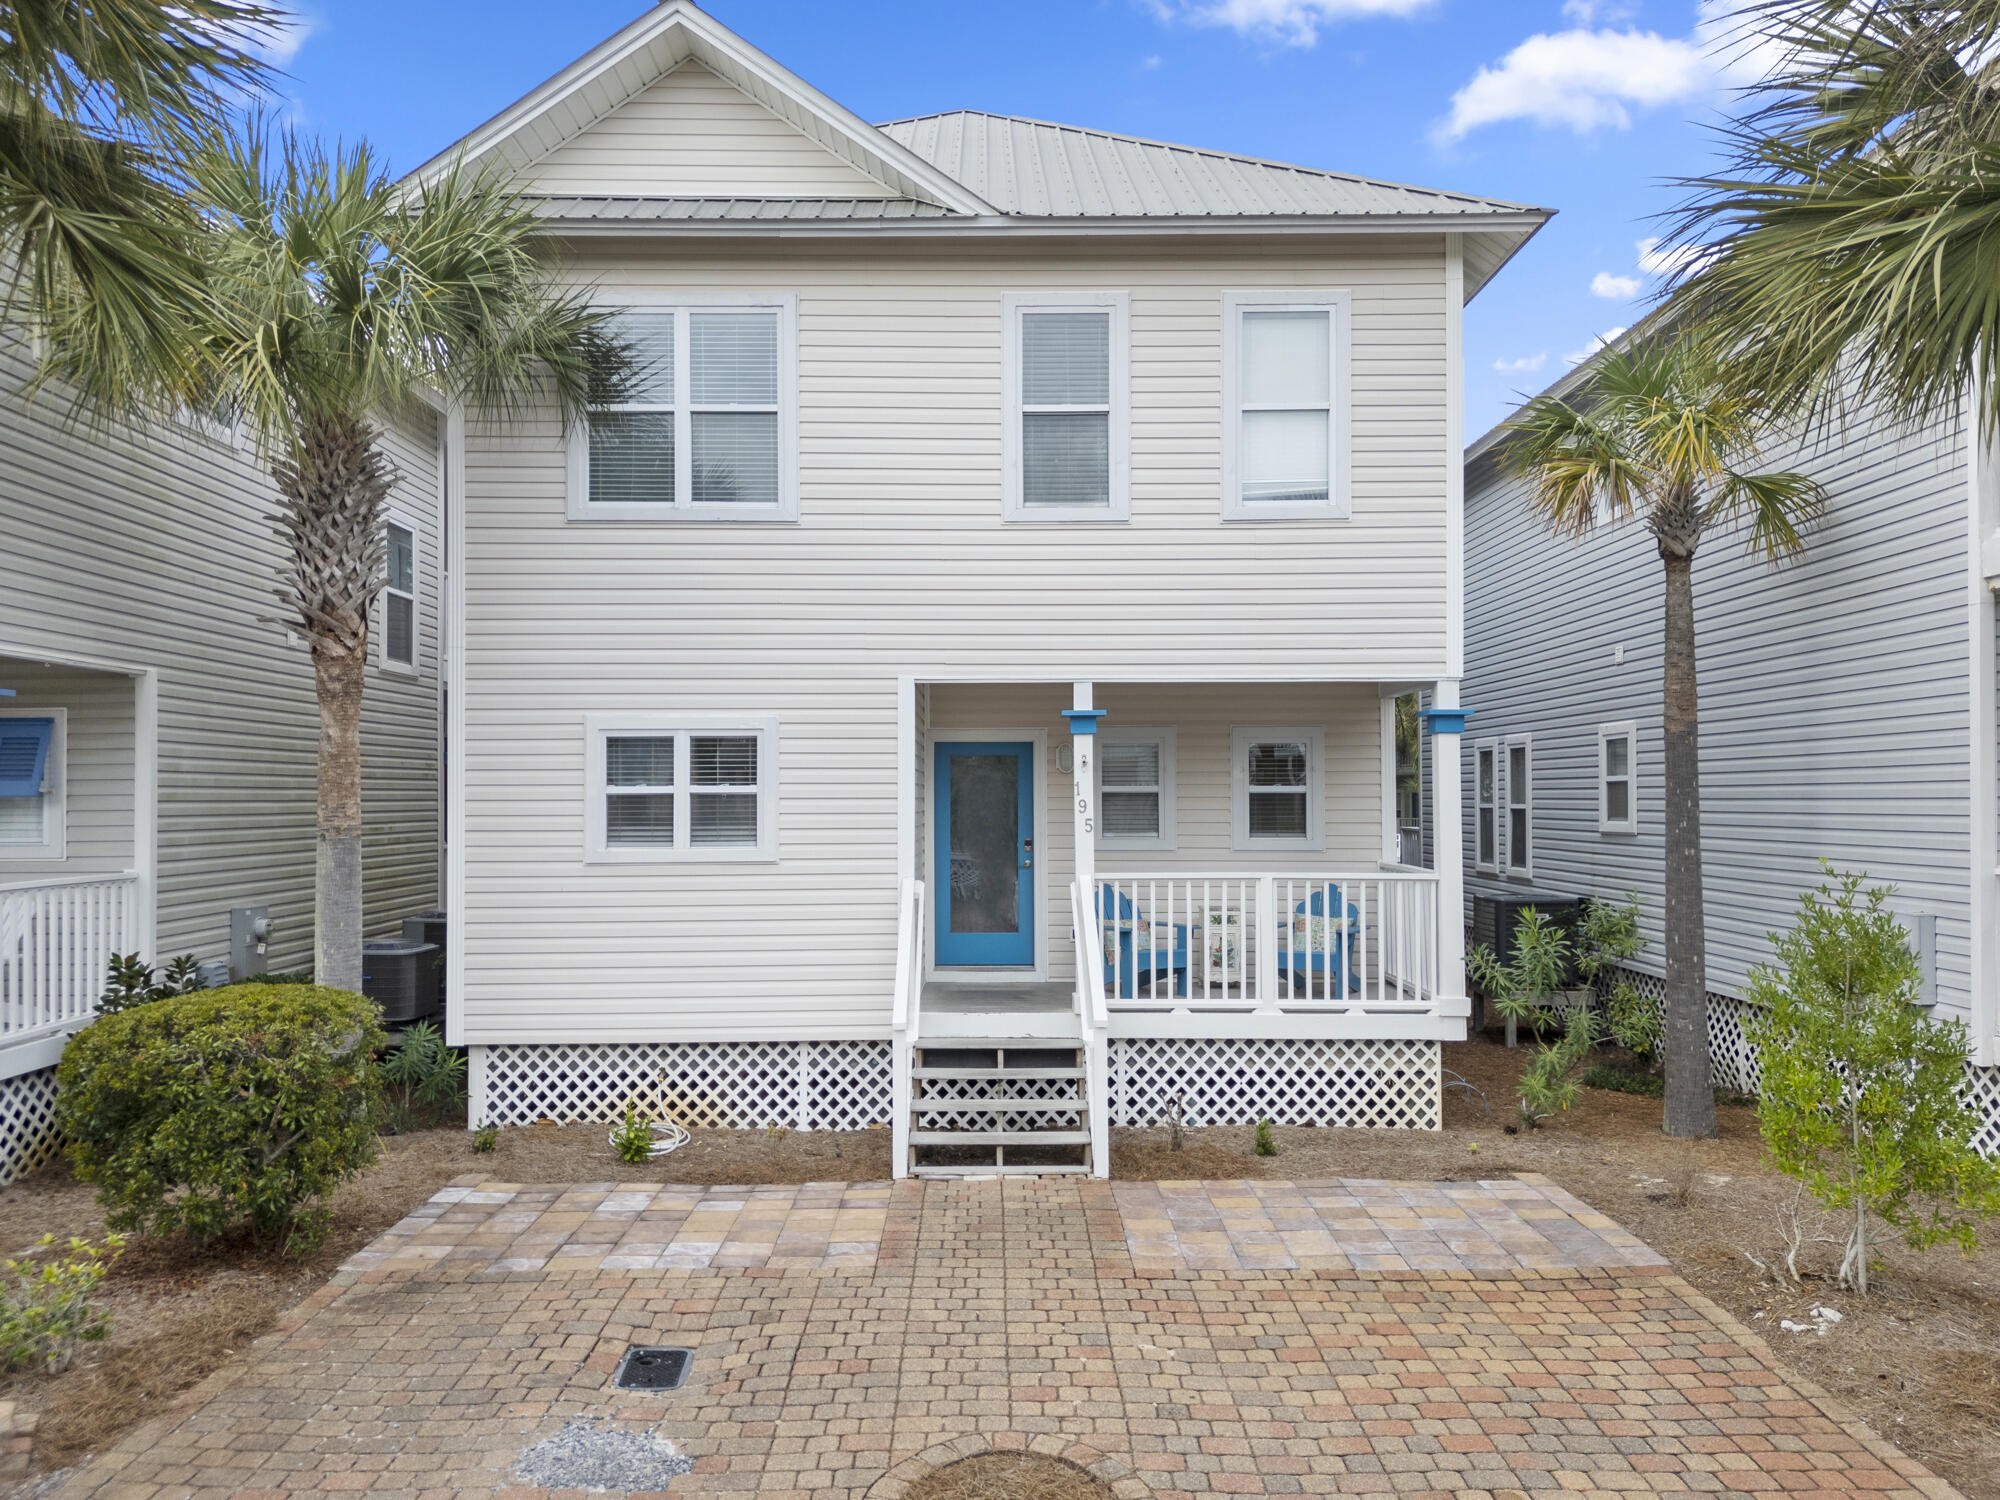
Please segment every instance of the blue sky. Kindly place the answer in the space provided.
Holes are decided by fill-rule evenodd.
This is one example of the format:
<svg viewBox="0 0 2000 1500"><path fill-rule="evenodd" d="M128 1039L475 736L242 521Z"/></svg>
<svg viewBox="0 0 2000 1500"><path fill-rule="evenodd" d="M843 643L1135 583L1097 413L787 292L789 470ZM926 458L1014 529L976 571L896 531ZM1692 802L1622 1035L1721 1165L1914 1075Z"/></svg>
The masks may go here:
<svg viewBox="0 0 2000 1500"><path fill-rule="evenodd" d="M711 13L863 117L878 120L960 107L1024 115L1543 205L1560 213L1467 309L1467 438L1476 437L1603 334L1633 321L1655 284L1637 247L1677 195L1664 180L1700 170L1713 160L1713 126L1735 80L1712 46L1718 0L1019 0L1003 6L912 0L708 0ZM287 89L301 125L329 136L369 136L399 169L417 165L628 21L645 7L621 0L292 0L302 22L286 42Z"/></svg>

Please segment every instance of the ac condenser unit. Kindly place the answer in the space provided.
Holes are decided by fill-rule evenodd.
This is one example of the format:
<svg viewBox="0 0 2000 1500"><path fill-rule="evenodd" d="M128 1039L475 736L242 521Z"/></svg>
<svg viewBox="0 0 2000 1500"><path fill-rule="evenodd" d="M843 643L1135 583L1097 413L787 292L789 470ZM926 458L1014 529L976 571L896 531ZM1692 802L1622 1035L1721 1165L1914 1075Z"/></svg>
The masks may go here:
<svg viewBox="0 0 2000 1500"><path fill-rule="evenodd" d="M380 1005L384 1023L393 1026L408 1025L437 1016L440 1006L437 965L438 948L429 943L389 939L363 942L363 993Z"/></svg>

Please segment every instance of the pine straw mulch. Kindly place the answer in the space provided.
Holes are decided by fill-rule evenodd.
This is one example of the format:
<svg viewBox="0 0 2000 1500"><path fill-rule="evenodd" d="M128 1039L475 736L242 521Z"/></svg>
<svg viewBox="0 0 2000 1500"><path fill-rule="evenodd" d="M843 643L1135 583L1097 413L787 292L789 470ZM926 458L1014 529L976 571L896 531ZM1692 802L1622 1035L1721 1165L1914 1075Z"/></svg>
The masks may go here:
<svg viewBox="0 0 2000 1500"><path fill-rule="evenodd" d="M913 1482L903 1493L903 1500L1111 1500L1111 1489L1079 1466L1057 1458L1015 1452L980 1454L939 1468Z"/></svg>
<svg viewBox="0 0 2000 1500"><path fill-rule="evenodd" d="M1867 1300L1836 1291L1825 1279L1835 1257L1831 1245L1812 1245L1800 1287L1758 1267L1779 1264L1779 1214L1793 1188L1762 1165L1753 1109L1724 1107L1719 1140L1688 1143L1660 1136L1658 1100L1588 1089L1578 1110L1531 1133L1512 1133L1511 1083L1527 1053L1474 1042L1446 1048L1446 1063L1485 1091L1493 1112L1450 1090L1442 1133L1275 1128L1276 1157L1255 1157L1247 1126L1189 1130L1183 1151L1170 1151L1165 1129L1114 1131L1113 1174L1128 1179L1361 1177L1449 1181L1539 1171L1624 1224L1668 1257L1687 1280L1769 1340L1788 1364L1835 1395L1886 1436L1978 1500L2000 1500L2000 1224L1976 1256L1887 1250L1885 1271ZM110 1343L87 1349L63 1376L0 1376L0 1396L41 1414L37 1468L71 1463L149 1417L239 1351L340 1263L454 1177L474 1171L511 1182L662 1181L719 1184L884 1180L891 1170L887 1130L821 1134L703 1131L665 1162L631 1168L611 1157L601 1128L541 1126L502 1132L496 1152L476 1155L464 1130L450 1127L384 1140L381 1162L335 1197L329 1242L302 1264L244 1244L135 1243L104 1284L103 1303L115 1320ZM100 1237L104 1228L91 1191L58 1166L0 1191L0 1253L14 1253L47 1232ZM1842 1313L1837 1324L1810 1316L1815 1305ZM1826 1331L1786 1333L1783 1319Z"/></svg>

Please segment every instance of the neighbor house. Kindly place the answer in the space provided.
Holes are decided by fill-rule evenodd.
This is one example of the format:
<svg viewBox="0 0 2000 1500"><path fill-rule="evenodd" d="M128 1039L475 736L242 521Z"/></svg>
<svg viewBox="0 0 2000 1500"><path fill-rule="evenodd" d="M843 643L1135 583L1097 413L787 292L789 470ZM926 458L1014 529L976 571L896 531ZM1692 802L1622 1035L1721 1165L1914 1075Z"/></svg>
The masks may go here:
<svg viewBox="0 0 2000 1500"><path fill-rule="evenodd" d="M231 909L262 908L269 919L265 952L237 954L238 968L309 969L313 944L317 711L308 649L274 620L282 546L269 520L277 497L264 465L230 430L199 419L147 430L74 425L59 391L28 401L18 393L29 367L17 343L0 352L0 622L0 1182L42 1158L50 1145L55 1066L68 1035L92 1015L113 953L231 963ZM389 424L386 446L396 469L388 522L389 575L374 629L363 729L367 933L399 933L399 918L437 904L440 860L441 417L423 407Z"/></svg>
<svg viewBox="0 0 2000 1500"><path fill-rule="evenodd" d="M412 186L458 162L509 172L638 355L631 386L584 422L451 417L452 519L449 1037L470 1047L474 1120L605 1119L635 1102L695 1125L895 1128L896 1167L1106 1170L1106 1125L1271 1120L1436 1127L1440 1044L1465 1035L1456 847L1430 871L1400 863L1394 699L1423 688L1448 732L1460 669L1460 312L1547 216L1541 209L970 110L869 125L690 5L673 0L638 20L420 169ZM1455 733L1431 736L1439 782L1458 786Z"/></svg>
<svg viewBox="0 0 2000 1500"><path fill-rule="evenodd" d="M1961 411L1909 426L1858 403L1828 432L1766 442L1759 467L1803 469L1826 485L1829 509L1799 556L1773 568L1727 531L1704 540L1694 566L1701 742L1701 805L1710 1033L1719 1082L1752 1090L1755 1066L1741 1027L1749 970L1771 958L1769 934L1793 925L1799 895L1823 882L1822 859L1888 886L1923 967L1927 1003L1969 1028L1968 1087L1985 1114L1984 1149L2000 1152L2000 846L1994 584L2000 583L2000 472ZM1554 536L1528 506L1527 487L1503 462L1510 435L1503 423L1466 450L1466 703L1473 708L1462 767L1462 853L1470 897L1639 899L1648 948L1629 965L1640 989L1659 994L1664 890L1661 695L1663 569L1651 537L1640 524L1602 527L1582 543ZM1550 389L1563 398L1585 398L1596 360L1567 374Z"/></svg>

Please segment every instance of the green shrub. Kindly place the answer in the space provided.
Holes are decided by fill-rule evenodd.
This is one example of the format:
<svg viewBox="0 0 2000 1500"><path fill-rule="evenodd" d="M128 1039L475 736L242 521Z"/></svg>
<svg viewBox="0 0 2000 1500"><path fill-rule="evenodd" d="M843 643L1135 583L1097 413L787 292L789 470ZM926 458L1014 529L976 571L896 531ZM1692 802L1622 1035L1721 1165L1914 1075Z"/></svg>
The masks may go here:
<svg viewBox="0 0 2000 1500"><path fill-rule="evenodd" d="M654 1136L650 1124L636 1107L627 1110L620 1124L612 1135L611 1145L619 1159L629 1164L644 1165L651 1161Z"/></svg>
<svg viewBox="0 0 2000 1500"><path fill-rule="evenodd" d="M1578 1080L1583 1087L1657 1098L1664 1096L1664 1078L1660 1074L1646 1070L1636 1069L1614 1063L1599 1063L1585 1070Z"/></svg>
<svg viewBox="0 0 2000 1500"><path fill-rule="evenodd" d="M245 984L170 998L99 1018L75 1034L59 1065L57 1118L79 1178L94 1182L112 1228L208 1239L246 1222L258 1237L303 1254L324 1234L325 1214L316 1201L373 1161L380 1080L370 1058L383 1044L374 1003L356 994L325 988Z"/></svg>
<svg viewBox="0 0 2000 1500"><path fill-rule="evenodd" d="M1267 1118L1256 1123L1253 1137L1253 1154L1264 1157L1274 1156L1279 1153L1273 1135L1271 1122Z"/></svg>
<svg viewBox="0 0 2000 1500"><path fill-rule="evenodd" d="M111 1326L108 1315L91 1307L89 1297L124 1247L124 1237L115 1233L108 1236L102 1249L72 1236L59 1256L54 1234L43 1235L32 1256L5 1262L6 1283L0 1286L0 1370L35 1368L54 1375L67 1367L80 1343L105 1339Z"/></svg>
<svg viewBox="0 0 2000 1500"><path fill-rule="evenodd" d="M1871 1218L1880 1218L1917 1250L1945 1242L1972 1251L1979 1220L2000 1211L2000 1167L1982 1158L1970 1143L1979 1121L1962 1096L1968 1036L1962 1023L1933 1021L1918 1008L1922 978L1906 932L1886 906L1887 888L1863 889L1864 875L1841 875L1824 865L1832 882L1802 896L1795 930L1772 937L1777 963L1753 969L1747 996L1760 1010L1746 1025L1761 1072L1760 1128L1770 1160L1828 1210L1853 1214L1838 1278L1865 1295L1869 1284Z"/></svg>
<svg viewBox="0 0 2000 1500"><path fill-rule="evenodd" d="M1543 1045L1520 1075L1517 1085L1521 1123L1526 1129L1534 1129L1541 1121L1572 1108L1580 1096L1579 1085L1572 1076L1599 1040L1599 1025L1596 1013L1584 1005L1568 1010L1564 1035L1555 1042Z"/></svg>
<svg viewBox="0 0 2000 1500"><path fill-rule="evenodd" d="M198 960L190 953L170 960L163 975L156 977L154 969L136 953L121 955L114 953L109 960L107 986L97 1006L98 1014L114 1014L139 1005L195 992L202 988Z"/></svg>
<svg viewBox="0 0 2000 1500"><path fill-rule="evenodd" d="M476 1128L472 1134L472 1148L476 1154L491 1154L496 1151L499 1135L498 1126L487 1124Z"/></svg>
<svg viewBox="0 0 2000 1500"><path fill-rule="evenodd" d="M396 1045L389 1048L378 1065L384 1088L383 1128L390 1134L402 1134L412 1128L419 1111L431 1116L462 1103L465 1097L465 1059L462 1053L446 1045L440 1030L433 1023L421 1022L403 1031Z"/></svg>
<svg viewBox="0 0 2000 1500"><path fill-rule="evenodd" d="M1550 1016L1552 999L1567 987L1575 968L1575 953L1569 933L1545 915L1530 907L1522 912L1513 934L1513 957L1503 965L1486 945L1475 945L1466 955L1467 968L1506 1021L1506 1045L1515 1046L1518 1022L1525 1021L1537 1037Z"/></svg>

